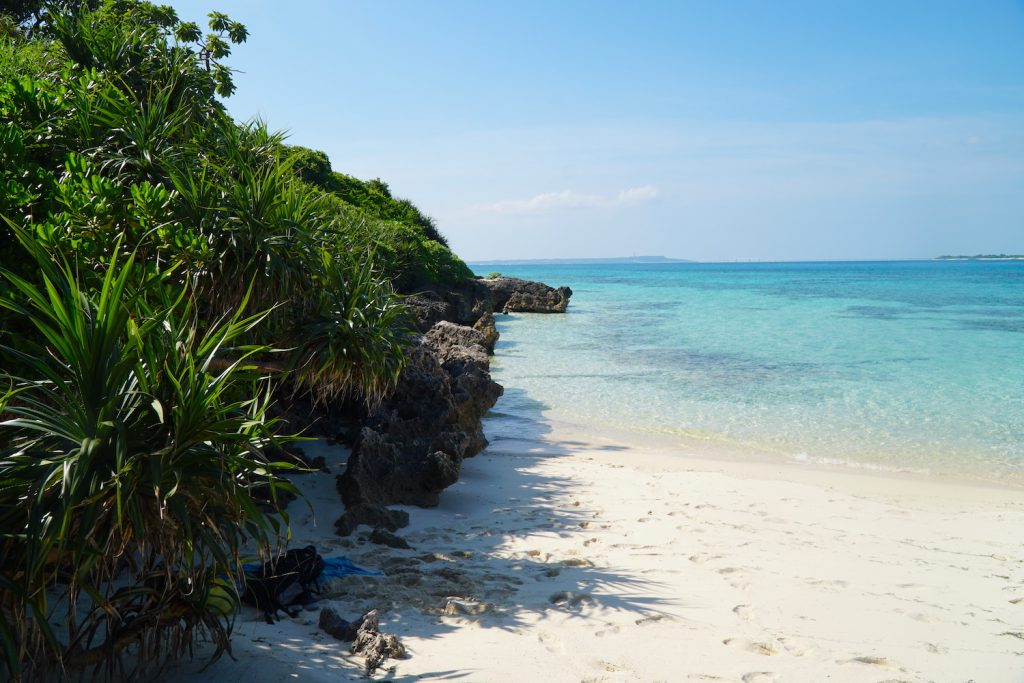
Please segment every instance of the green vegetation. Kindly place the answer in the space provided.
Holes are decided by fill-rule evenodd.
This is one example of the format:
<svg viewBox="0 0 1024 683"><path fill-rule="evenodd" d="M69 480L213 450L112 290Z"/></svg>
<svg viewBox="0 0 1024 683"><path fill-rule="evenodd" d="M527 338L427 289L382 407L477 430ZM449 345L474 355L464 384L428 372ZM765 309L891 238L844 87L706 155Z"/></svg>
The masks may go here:
<svg viewBox="0 0 1024 683"><path fill-rule="evenodd" d="M937 260L1024 260L1024 255L1016 254L980 254L972 256L966 255L944 255L937 257Z"/></svg>
<svg viewBox="0 0 1024 683"><path fill-rule="evenodd" d="M210 13L209 31L179 20L172 9L136 0L50 4L18 2L0 27L0 678L47 678L87 667L114 672L129 645L150 665L188 652L196 634L210 638L221 652L228 644L241 555L266 555L287 537L287 519L277 503L278 493L291 487L279 474L294 466L270 456L283 441L266 411L282 385L322 400L340 396L372 403L390 392L403 366L408 335L399 291L470 276L469 268L448 249L433 221L379 180L363 181L332 171L324 153L286 145L262 123L236 124L216 98L233 93L232 73L223 61L248 32L223 14Z"/></svg>
<svg viewBox="0 0 1024 683"><path fill-rule="evenodd" d="M374 246L385 270L393 275L396 287L403 291L413 291L417 285L432 282L453 283L473 276L471 269L448 249L447 241L439 232L433 219L425 215L408 200L393 197L388 185L379 179L364 181L332 170L326 153L296 146L285 148L291 159L294 172L307 184L327 193L338 214L346 216L351 226L350 235L355 236L362 247Z"/></svg>

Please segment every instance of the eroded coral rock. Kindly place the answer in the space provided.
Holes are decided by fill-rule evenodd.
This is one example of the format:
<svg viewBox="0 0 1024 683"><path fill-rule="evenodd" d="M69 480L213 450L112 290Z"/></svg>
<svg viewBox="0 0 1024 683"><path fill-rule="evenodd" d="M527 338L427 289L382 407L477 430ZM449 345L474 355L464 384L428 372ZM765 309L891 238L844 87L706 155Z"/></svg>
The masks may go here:
<svg viewBox="0 0 1024 683"><path fill-rule="evenodd" d="M482 333L471 328L443 321L436 324L412 350L395 392L369 416L360 432L344 473L338 478L338 488L347 509L394 504L436 506L440 492L458 480L462 460L477 453L486 446L481 420L502 393L502 388L490 378L488 357ZM354 529L347 511L338 524L339 531Z"/></svg>
<svg viewBox="0 0 1024 683"><path fill-rule="evenodd" d="M567 307L573 291L568 287L551 287L543 283L502 276L480 281L491 290L493 309L507 312L564 313Z"/></svg>
<svg viewBox="0 0 1024 683"><path fill-rule="evenodd" d="M363 654L366 659L365 665L367 675L372 675L383 663L387 658L400 658L406 656L406 650L396 635L380 632L379 625L379 611L372 610L363 616L353 644L350 649L353 654Z"/></svg>

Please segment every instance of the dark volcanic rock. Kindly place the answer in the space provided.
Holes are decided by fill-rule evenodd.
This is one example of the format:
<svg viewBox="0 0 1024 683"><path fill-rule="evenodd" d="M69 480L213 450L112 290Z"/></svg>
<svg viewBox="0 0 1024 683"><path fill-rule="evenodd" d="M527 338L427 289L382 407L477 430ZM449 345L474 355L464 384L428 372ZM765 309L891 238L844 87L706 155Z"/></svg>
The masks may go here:
<svg viewBox="0 0 1024 683"><path fill-rule="evenodd" d="M383 529L377 528L372 531L369 537L369 541L374 544L383 545L397 549L412 549L406 540L395 534Z"/></svg>
<svg viewBox="0 0 1024 683"><path fill-rule="evenodd" d="M493 313L489 312L483 315L474 323L473 328L481 333L483 336L484 345L488 353L493 355L496 343L499 338L499 334L497 330Z"/></svg>
<svg viewBox="0 0 1024 683"><path fill-rule="evenodd" d="M375 609L364 614L359 623L354 641L350 649L353 654L363 654L365 658L365 673L369 679L387 658L403 658L406 654L406 649L395 634L379 632L379 611Z"/></svg>
<svg viewBox="0 0 1024 683"><path fill-rule="evenodd" d="M335 523L336 531L339 535L346 536L352 533L359 525L364 524L372 527L383 528L393 531L408 525L410 517L406 511L390 510L380 505L358 503L347 507L345 513ZM338 478L340 488L342 478L340 474Z"/></svg>
<svg viewBox="0 0 1024 683"><path fill-rule="evenodd" d="M332 606L326 606L321 609L319 617L319 625L320 629L340 640L347 642L351 642L355 640L360 623L353 623L341 617Z"/></svg>
<svg viewBox="0 0 1024 683"><path fill-rule="evenodd" d="M569 287L554 288L542 283L507 277L496 277L480 281L490 289L493 299L493 309L505 312L524 312L561 313L565 311L572 293Z"/></svg>
<svg viewBox="0 0 1024 683"><path fill-rule="evenodd" d="M349 535L360 523L393 531L408 523L408 514L385 508L390 504L437 505L440 492L458 480L463 458L473 456L488 445L480 421L502 393L502 388L490 378L488 354L492 353L498 337L493 311L564 312L572 292L568 287L552 288L545 284L507 277L486 280L470 279L456 285L431 285L407 298L415 328L424 334L412 349L395 391L363 419L344 473L338 477L337 487L347 509L336 523L338 534Z"/></svg>
<svg viewBox="0 0 1024 683"><path fill-rule="evenodd" d="M422 333L429 331L436 323L444 320L462 325L472 326L482 317L493 312L491 290L478 279L469 279L455 285L432 284L405 299L405 303L410 307L415 329Z"/></svg>
<svg viewBox="0 0 1024 683"><path fill-rule="evenodd" d="M490 378L485 336L478 330L441 321L423 337L423 345L433 350L449 378L454 407L454 421L466 438L462 457L472 457L488 445L482 427L482 419L503 393L503 388Z"/></svg>
<svg viewBox="0 0 1024 683"><path fill-rule="evenodd" d="M337 524L339 533L350 532L359 522L354 520L353 510L361 513L390 504L437 505L439 492L457 481L463 458L476 454L487 445L480 420L502 393L501 387L490 378L488 358L483 334L474 329L443 321L436 324L412 350L395 392L370 414L360 433L345 471L338 479L338 487L347 510Z"/></svg>

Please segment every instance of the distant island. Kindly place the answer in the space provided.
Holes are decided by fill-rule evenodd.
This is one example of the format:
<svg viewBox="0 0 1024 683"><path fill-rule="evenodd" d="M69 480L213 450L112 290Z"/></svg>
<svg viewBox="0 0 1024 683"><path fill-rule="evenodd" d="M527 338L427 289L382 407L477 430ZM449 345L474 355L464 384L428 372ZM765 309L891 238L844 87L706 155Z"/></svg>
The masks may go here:
<svg viewBox="0 0 1024 683"><path fill-rule="evenodd" d="M977 255L943 255L936 258L936 260L1024 260L1024 255L1020 254L979 254Z"/></svg>
<svg viewBox="0 0 1024 683"><path fill-rule="evenodd" d="M601 258L564 258L542 259L500 259L469 261L470 265L491 265L495 264L512 265L551 264L632 264L680 263L693 262L687 259L678 259L657 255L642 256L611 257Z"/></svg>

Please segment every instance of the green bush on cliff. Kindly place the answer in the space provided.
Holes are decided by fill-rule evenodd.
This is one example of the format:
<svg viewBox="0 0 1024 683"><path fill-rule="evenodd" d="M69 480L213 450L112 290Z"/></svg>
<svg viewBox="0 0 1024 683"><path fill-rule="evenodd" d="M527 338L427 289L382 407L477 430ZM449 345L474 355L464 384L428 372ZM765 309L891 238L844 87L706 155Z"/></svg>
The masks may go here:
<svg viewBox="0 0 1024 683"><path fill-rule="evenodd" d="M405 359L404 307L394 288L458 280L470 271L445 245L433 222L379 181L360 181L333 171L324 154L287 146L262 123L237 124L216 98L233 92L231 72L222 62L246 29L220 13L210 14L209 31L179 20L172 9L134 0L107 0L91 11L87 3L56 4L0 24L0 409L0 581L0 679L85 666L114 666L123 648L134 644L151 661L186 652L194 633L205 633L222 649L230 630L231 585L218 578L236 572L244 543L268 553L284 528L273 493L284 485L266 454L274 429L265 415L271 384L286 382L321 399L341 395L373 402L393 388Z"/></svg>
<svg viewBox="0 0 1024 683"><path fill-rule="evenodd" d="M406 221L383 220L369 216L365 210L346 201L333 192L320 196L324 212L331 217L336 227L336 232L353 250L372 253L384 272L390 275L398 291L411 292L421 286L432 283L454 283L473 276L471 269L445 245L428 237L418 225Z"/></svg>
<svg viewBox="0 0 1024 683"><path fill-rule="evenodd" d="M427 239L438 242L447 247L447 241L438 230L434 220L424 214L408 200L393 197L388 184L378 178L367 181L360 180L352 176L333 171L328 157L325 152L292 145L284 151L293 159L295 173L306 182L334 195L349 204L362 210L368 217L382 220L399 222L419 227Z"/></svg>

